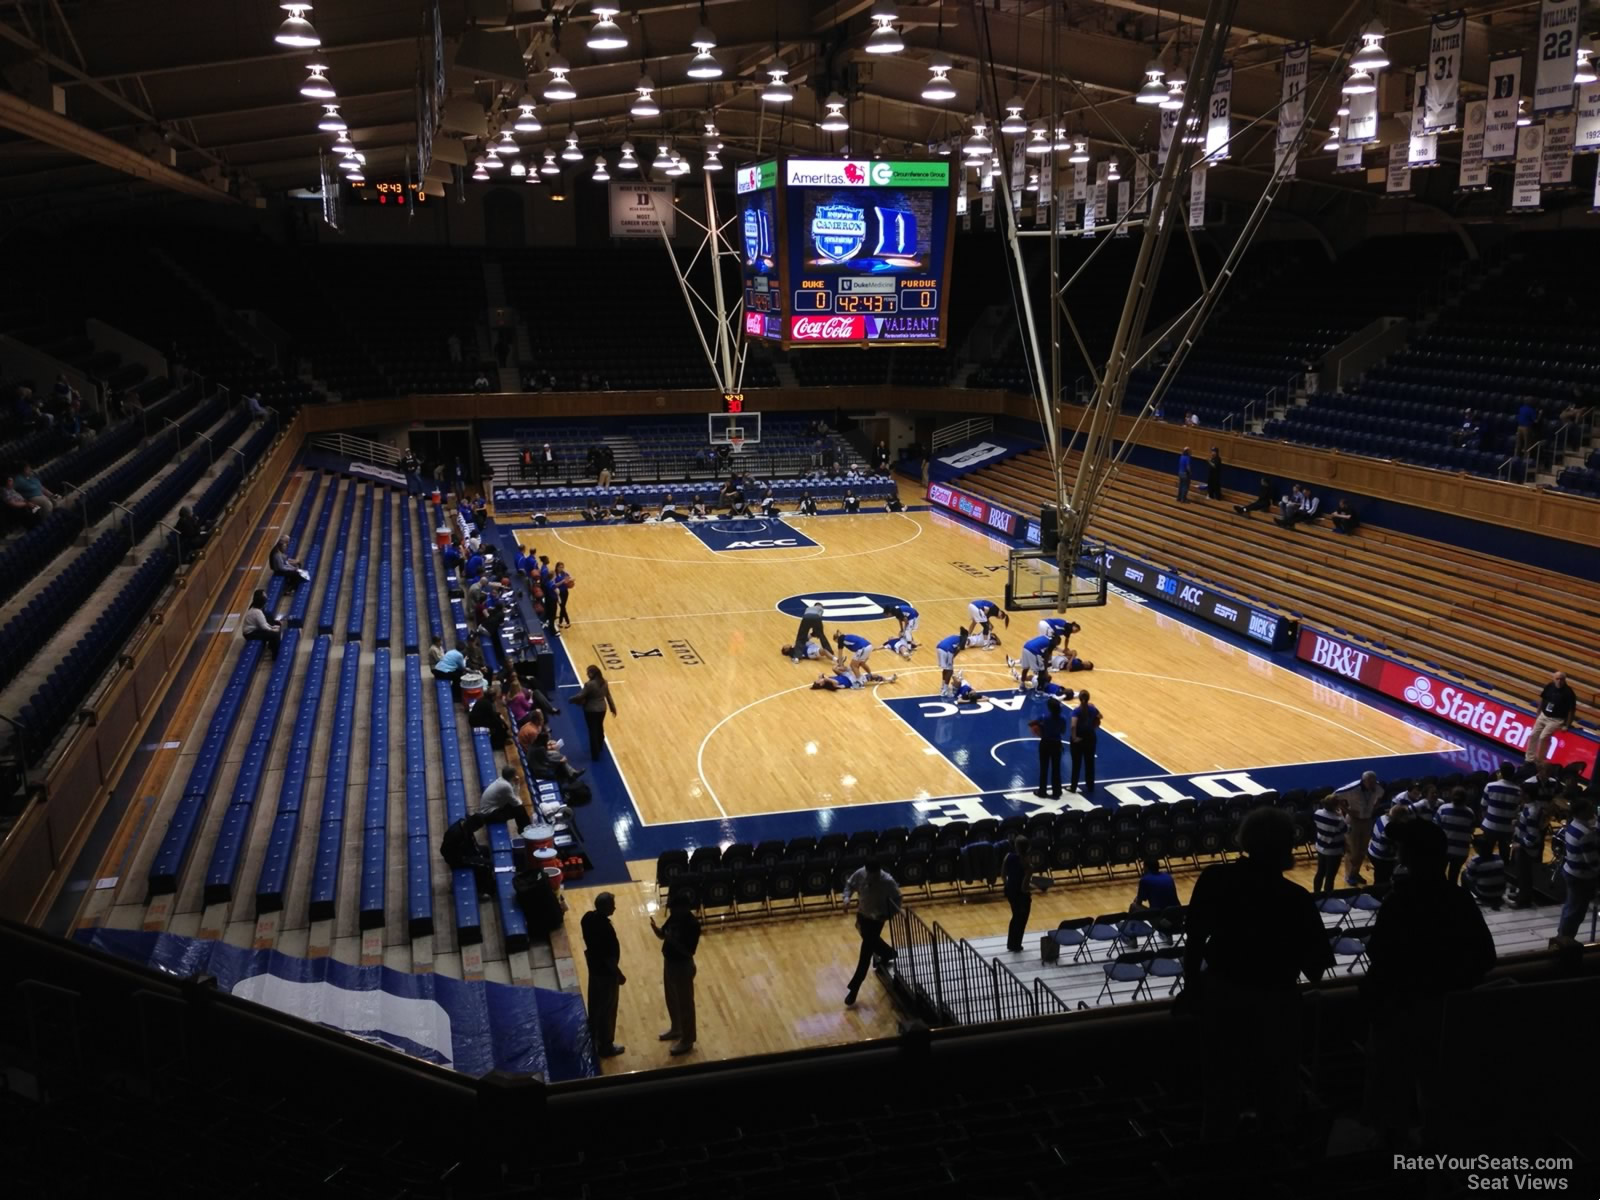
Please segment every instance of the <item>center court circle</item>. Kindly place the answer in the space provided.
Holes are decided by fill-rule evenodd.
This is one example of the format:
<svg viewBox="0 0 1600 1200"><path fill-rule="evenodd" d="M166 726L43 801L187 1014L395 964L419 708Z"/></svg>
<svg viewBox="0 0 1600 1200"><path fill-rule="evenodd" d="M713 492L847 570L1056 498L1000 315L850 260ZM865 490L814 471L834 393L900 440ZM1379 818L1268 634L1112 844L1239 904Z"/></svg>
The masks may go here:
<svg viewBox="0 0 1600 1200"><path fill-rule="evenodd" d="M803 616L806 608L814 604L822 606L824 610L822 619L826 622L840 621L851 622L878 620L885 618L893 607L908 604L905 599L892 595L868 592L818 591L788 597L778 602L776 607L779 612L797 619Z"/></svg>

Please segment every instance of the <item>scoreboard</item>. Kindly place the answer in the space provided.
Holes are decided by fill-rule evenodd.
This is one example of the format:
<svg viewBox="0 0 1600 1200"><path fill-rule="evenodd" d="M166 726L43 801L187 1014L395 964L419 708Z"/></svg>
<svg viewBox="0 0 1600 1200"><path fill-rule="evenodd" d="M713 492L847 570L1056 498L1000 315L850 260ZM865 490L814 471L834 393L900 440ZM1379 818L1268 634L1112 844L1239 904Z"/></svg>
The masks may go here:
<svg viewBox="0 0 1600 1200"><path fill-rule="evenodd" d="M944 345L954 194L949 163L791 159L742 167L736 175L741 233L746 336L779 343L786 348L819 345L887 346Z"/></svg>

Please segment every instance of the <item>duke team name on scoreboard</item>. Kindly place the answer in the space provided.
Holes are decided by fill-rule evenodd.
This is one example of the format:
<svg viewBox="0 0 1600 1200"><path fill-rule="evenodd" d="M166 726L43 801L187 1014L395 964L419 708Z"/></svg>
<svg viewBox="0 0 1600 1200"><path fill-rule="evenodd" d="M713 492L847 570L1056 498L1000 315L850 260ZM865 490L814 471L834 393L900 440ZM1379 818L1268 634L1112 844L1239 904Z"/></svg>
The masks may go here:
<svg viewBox="0 0 1600 1200"><path fill-rule="evenodd" d="M825 344L869 347L903 344L944 345L954 193L948 163L799 159L743 166L735 176L740 205L746 334L792 347Z"/></svg>

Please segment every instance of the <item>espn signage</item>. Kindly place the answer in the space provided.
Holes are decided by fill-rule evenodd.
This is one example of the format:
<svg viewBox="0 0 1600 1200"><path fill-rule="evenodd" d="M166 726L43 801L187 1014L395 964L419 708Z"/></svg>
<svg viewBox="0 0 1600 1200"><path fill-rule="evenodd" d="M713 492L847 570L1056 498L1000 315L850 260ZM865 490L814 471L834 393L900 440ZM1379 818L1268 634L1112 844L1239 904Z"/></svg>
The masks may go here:
<svg viewBox="0 0 1600 1200"><path fill-rule="evenodd" d="M1429 673L1397 662L1314 629L1301 628L1296 655L1302 661L1372 689L1393 700L1523 753L1529 748L1535 716ZM1585 773L1592 777L1600 745L1590 738L1560 730L1551 737L1547 755L1560 766L1575 762L1585 764Z"/></svg>
<svg viewBox="0 0 1600 1200"><path fill-rule="evenodd" d="M1015 536L1019 518L1016 514L943 484L931 483L928 489L928 500L933 504L943 507L979 524L987 526L1009 537Z"/></svg>
<svg viewBox="0 0 1600 1200"><path fill-rule="evenodd" d="M1119 584L1130 590L1171 604L1203 619L1273 648L1286 648L1295 624L1275 614L1255 609L1245 602L1202 586L1173 573L1161 570L1109 550L1105 554L1107 579L1113 584Z"/></svg>

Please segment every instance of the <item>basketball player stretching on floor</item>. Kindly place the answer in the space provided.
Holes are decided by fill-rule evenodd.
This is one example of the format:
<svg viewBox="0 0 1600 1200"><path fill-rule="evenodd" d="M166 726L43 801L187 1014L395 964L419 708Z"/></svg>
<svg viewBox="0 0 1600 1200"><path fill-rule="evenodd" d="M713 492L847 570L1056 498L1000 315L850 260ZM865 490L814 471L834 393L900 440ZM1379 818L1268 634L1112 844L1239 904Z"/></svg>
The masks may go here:
<svg viewBox="0 0 1600 1200"><path fill-rule="evenodd" d="M992 619L997 616L1009 628L1009 615L993 602L985 600L974 600L968 606L969 623L966 628L969 639L974 630L981 627L983 638L978 648L993 648L999 645L999 639L993 634Z"/></svg>

